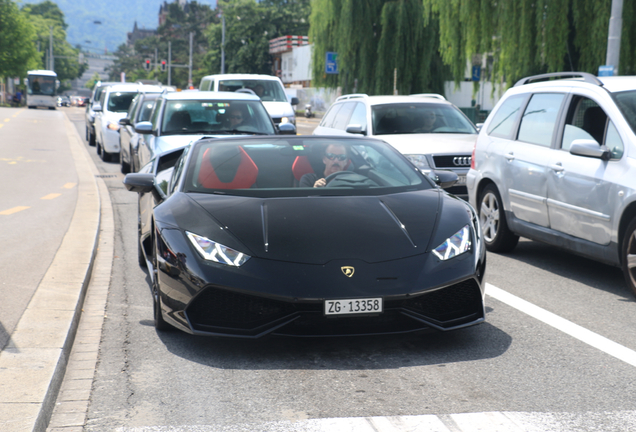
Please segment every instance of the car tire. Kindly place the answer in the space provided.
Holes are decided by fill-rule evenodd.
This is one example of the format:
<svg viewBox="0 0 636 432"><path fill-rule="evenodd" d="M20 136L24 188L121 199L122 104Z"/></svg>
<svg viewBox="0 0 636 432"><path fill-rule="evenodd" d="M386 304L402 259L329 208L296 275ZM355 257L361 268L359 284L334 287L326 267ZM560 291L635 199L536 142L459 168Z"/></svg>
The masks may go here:
<svg viewBox="0 0 636 432"><path fill-rule="evenodd" d="M634 295L636 296L636 219L631 221L626 230L622 240L621 253L621 257L622 267L625 279L628 286Z"/></svg>
<svg viewBox="0 0 636 432"><path fill-rule="evenodd" d="M96 146L96 139L95 134L90 131L88 131L88 142L89 146Z"/></svg>
<svg viewBox="0 0 636 432"><path fill-rule="evenodd" d="M514 250L520 238L509 230L505 216L504 209L501 197L495 185L491 184L484 188L480 196L478 204L478 212L484 240L487 250L493 252L508 252Z"/></svg>
<svg viewBox="0 0 636 432"><path fill-rule="evenodd" d="M123 157L123 151L120 151L119 156L120 167L121 171L123 174L127 174L131 172L131 166L129 162L124 162Z"/></svg>
<svg viewBox="0 0 636 432"><path fill-rule="evenodd" d="M138 254L138 261L139 265L143 268L147 268L147 264L141 242L141 223L139 215L139 210L138 213L138 234L137 238Z"/></svg>
<svg viewBox="0 0 636 432"><path fill-rule="evenodd" d="M99 146L99 154L101 159L105 162L110 162L112 158L111 159L111 154L105 151L103 144L100 143Z"/></svg>
<svg viewBox="0 0 636 432"><path fill-rule="evenodd" d="M160 285L158 279L158 268L156 256L156 245L153 244L153 250L155 255L153 258L153 270L152 286L153 308L154 323L157 331L164 332L173 329L164 319L162 313L161 300L160 289Z"/></svg>

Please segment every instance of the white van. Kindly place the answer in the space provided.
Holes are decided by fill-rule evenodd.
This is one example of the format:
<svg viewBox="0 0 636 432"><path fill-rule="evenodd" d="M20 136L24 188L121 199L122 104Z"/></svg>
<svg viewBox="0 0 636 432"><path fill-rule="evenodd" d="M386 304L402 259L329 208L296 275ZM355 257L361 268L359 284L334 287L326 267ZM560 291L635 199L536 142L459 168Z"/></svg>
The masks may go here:
<svg viewBox="0 0 636 432"><path fill-rule="evenodd" d="M259 96L268 113L276 125L277 124L289 122L295 125L296 123L295 113L292 105L298 105L299 101L296 97L292 97L290 102L284 91L284 86L279 78L274 76L254 74L218 74L203 77L199 86L199 91L220 91L241 92L253 94Z"/></svg>

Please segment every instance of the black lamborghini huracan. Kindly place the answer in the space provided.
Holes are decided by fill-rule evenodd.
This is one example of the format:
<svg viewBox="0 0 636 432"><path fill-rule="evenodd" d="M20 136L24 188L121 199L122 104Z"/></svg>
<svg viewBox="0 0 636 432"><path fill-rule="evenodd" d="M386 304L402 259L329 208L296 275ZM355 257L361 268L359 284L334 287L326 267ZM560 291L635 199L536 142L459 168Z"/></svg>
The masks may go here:
<svg viewBox="0 0 636 432"><path fill-rule="evenodd" d="M159 331L173 326L192 334L254 338L266 335L311 336L366 335L417 331L427 329L452 330L484 322L484 276L486 256L476 213L468 203L443 191L457 180L456 174L437 170L425 175L386 142L363 137L273 136L203 139L188 146L158 155L138 173L126 175L124 182L128 190L139 193L139 260L151 274L155 324Z"/></svg>

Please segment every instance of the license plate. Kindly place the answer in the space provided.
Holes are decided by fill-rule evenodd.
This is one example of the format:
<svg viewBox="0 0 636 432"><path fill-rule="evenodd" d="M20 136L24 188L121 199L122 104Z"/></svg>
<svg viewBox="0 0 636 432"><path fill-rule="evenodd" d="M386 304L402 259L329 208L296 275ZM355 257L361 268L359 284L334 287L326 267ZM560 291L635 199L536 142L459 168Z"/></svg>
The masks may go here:
<svg viewBox="0 0 636 432"><path fill-rule="evenodd" d="M466 176L464 175L458 175L458 179L456 183L456 185L465 185L466 183Z"/></svg>
<svg viewBox="0 0 636 432"><path fill-rule="evenodd" d="M381 313L383 310L383 303L382 298L368 298L366 299L352 299L330 300L326 300L324 304L324 311L325 315L363 314L376 313Z"/></svg>

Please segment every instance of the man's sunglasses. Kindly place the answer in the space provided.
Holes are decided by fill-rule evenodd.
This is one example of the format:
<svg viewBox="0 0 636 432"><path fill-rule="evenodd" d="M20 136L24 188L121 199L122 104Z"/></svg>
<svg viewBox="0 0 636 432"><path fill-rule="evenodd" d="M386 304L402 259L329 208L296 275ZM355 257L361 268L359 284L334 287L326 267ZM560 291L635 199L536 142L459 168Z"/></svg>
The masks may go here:
<svg viewBox="0 0 636 432"><path fill-rule="evenodd" d="M348 159L347 155L345 154L341 154L325 153L325 157L331 160L337 159L339 161L344 161Z"/></svg>

